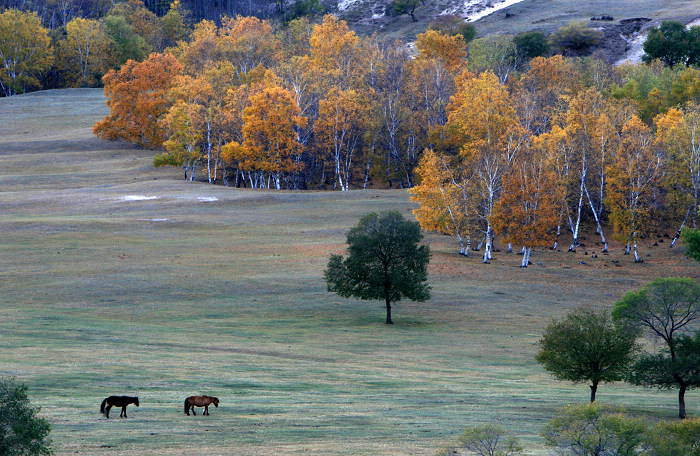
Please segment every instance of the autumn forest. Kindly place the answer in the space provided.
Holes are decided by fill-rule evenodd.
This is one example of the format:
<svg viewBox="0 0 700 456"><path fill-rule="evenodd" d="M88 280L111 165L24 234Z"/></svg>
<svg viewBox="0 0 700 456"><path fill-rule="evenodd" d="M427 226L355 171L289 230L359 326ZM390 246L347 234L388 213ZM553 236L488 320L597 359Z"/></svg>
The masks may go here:
<svg viewBox="0 0 700 456"><path fill-rule="evenodd" d="M185 179L239 187L279 189L344 190L363 188L407 188L419 206L415 213L423 228L456 236L462 254L479 249L485 263L490 259L492 239L498 235L511 245L523 246L523 266L527 266L531 247L560 245L575 250L583 221L594 224L606 252L606 235L625 243L638 262L637 239L660 227L679 231L685 225L696 226L700 181L699 109L700 71L691 66L665 64L661 61L615 67L595 57L566 57L565 48L531 54L510 36L471 38L431 26L410 45L376 35L360 37L334 16L302 17L279 24L253 17L225 17L218 23L204 19L188 27L188 13L176 0L165 15L159 18L138 0L117 4L101 19L77 17L67 22L60 37L44 28L36 15L7 8L2 23L22 24L20 45L33 49L34 58L3 74L2 90L6 96L40 85L49 68L66 87L103 85L111 114L93 128L99 137L129 141L155 151L154 166L183 167Z"/></svg>

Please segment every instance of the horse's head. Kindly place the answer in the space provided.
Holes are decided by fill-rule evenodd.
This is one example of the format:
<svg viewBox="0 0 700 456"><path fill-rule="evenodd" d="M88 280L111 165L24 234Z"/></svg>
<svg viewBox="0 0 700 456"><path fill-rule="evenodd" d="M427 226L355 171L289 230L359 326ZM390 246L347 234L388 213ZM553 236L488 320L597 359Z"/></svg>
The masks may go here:
<svg viewBox="0 0 700 456"><path fill-rule="evenodd" d="M139 400L138 397L135 397L134 399L134 403L138 408L139 404Z"/></svg>
<svg viewBox="0 0 700 456"><path fill-rule="evenodd" d="M214 405L214 406L218 408L219 400L217 397L213 397L213 401L212 401Z"/></svg>

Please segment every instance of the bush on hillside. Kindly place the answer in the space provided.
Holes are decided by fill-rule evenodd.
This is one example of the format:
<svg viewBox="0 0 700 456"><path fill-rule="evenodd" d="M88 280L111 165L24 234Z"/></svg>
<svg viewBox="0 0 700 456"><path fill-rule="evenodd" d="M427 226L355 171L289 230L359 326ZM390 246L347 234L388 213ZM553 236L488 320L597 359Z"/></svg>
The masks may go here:
<svg viewBox="0 0 700 456"><path fill-rule="evenodd" d="M569 50L582 51L594 46L598 45L603 37L603 32L589 28L585 23L579 22L573 22L568 25L560 28L550 36L550 43L556 48L563 50Z"/></svg>
<svg viewBox="0 0 700 456"><path fill-rule="evenodd" d="M462 17L455 15L441 15L430 22L427 28L429 30L434 30L450 36L460 35L464 37L465 43L468 43L474 39L476 35L476 29L473 24L466 22Z"/></svg>
<svg viewBox="0 0 700 456"><path fill-rule="evenodd" d="M548 38L544 33L537 31L532 31L519 34L514 38L514 42L517 48L518 53L524 58L529 60L538 57L544 57L548 55L550 50L550 46Z"/></svg>

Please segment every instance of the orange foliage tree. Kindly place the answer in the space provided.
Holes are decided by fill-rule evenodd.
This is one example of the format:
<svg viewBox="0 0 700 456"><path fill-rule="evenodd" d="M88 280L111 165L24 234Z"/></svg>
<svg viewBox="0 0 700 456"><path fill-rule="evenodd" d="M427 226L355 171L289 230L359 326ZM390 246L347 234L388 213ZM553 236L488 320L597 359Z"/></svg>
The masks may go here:
<svg viewBox="0 0 700 456"><path fill-rule="evenodd" d="M503 193L494 207L494 229L502 234L507 242L524 246L521 267L528 267L532 246L544 246L551 242L554 236L554 230L559 212L558 200L555 189L557 184L556 175L549 165L546 150L535 148L524 148L521 154L516 158L510 172L503 177Z"/></svg>
<svg viewBox="0 0 700 456"><path fill-rule="evenodd" d="M140 63L130 60L118 71L111 70L103 78L110 114L94 126L93 131L98 136L111 140L121 139L144 147L155 148L160 147L166 139L166 131L158 122L168 110L171 104L167 94L173 82L174 77L179 73L182 67L178 61L171 54L158 54L154 53L146 60Z"/></svg>
<svg viewBox="0 0 700 456"><path fill-rule="evenodd" d="M300 110L292 94L287 90L278 86L270 86L250 98L250 105L243 112L242 144L234 141L223 147L222 154L227 161L237 161L239 169L247 172L251 186L255 188L264 187L281 189L284 180L289 188L295 184L286 178L296 175L303 167L303 163L299 160L304 149L298 141L297 129L306 124L306 118L300 116Z"/></svg>

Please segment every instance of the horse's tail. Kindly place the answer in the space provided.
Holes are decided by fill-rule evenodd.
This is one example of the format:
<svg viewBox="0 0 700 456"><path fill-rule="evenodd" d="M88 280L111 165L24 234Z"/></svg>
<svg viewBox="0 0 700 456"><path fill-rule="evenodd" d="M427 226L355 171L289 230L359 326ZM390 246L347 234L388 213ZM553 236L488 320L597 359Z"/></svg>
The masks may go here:
<svg viewBox="0 0 700 456"><path fill-rule="evenodd" d="M108 400L108 398L105 398L102 402L100 407L100 411L103 415L105 412L105 406Z"/></svg>
<svg viewBox="0 0 700 456"><path fill-rule="evenodd" d="M184 402L184 413L186 413L188 412L189 404L189 398L186 398Z"/></svg>

